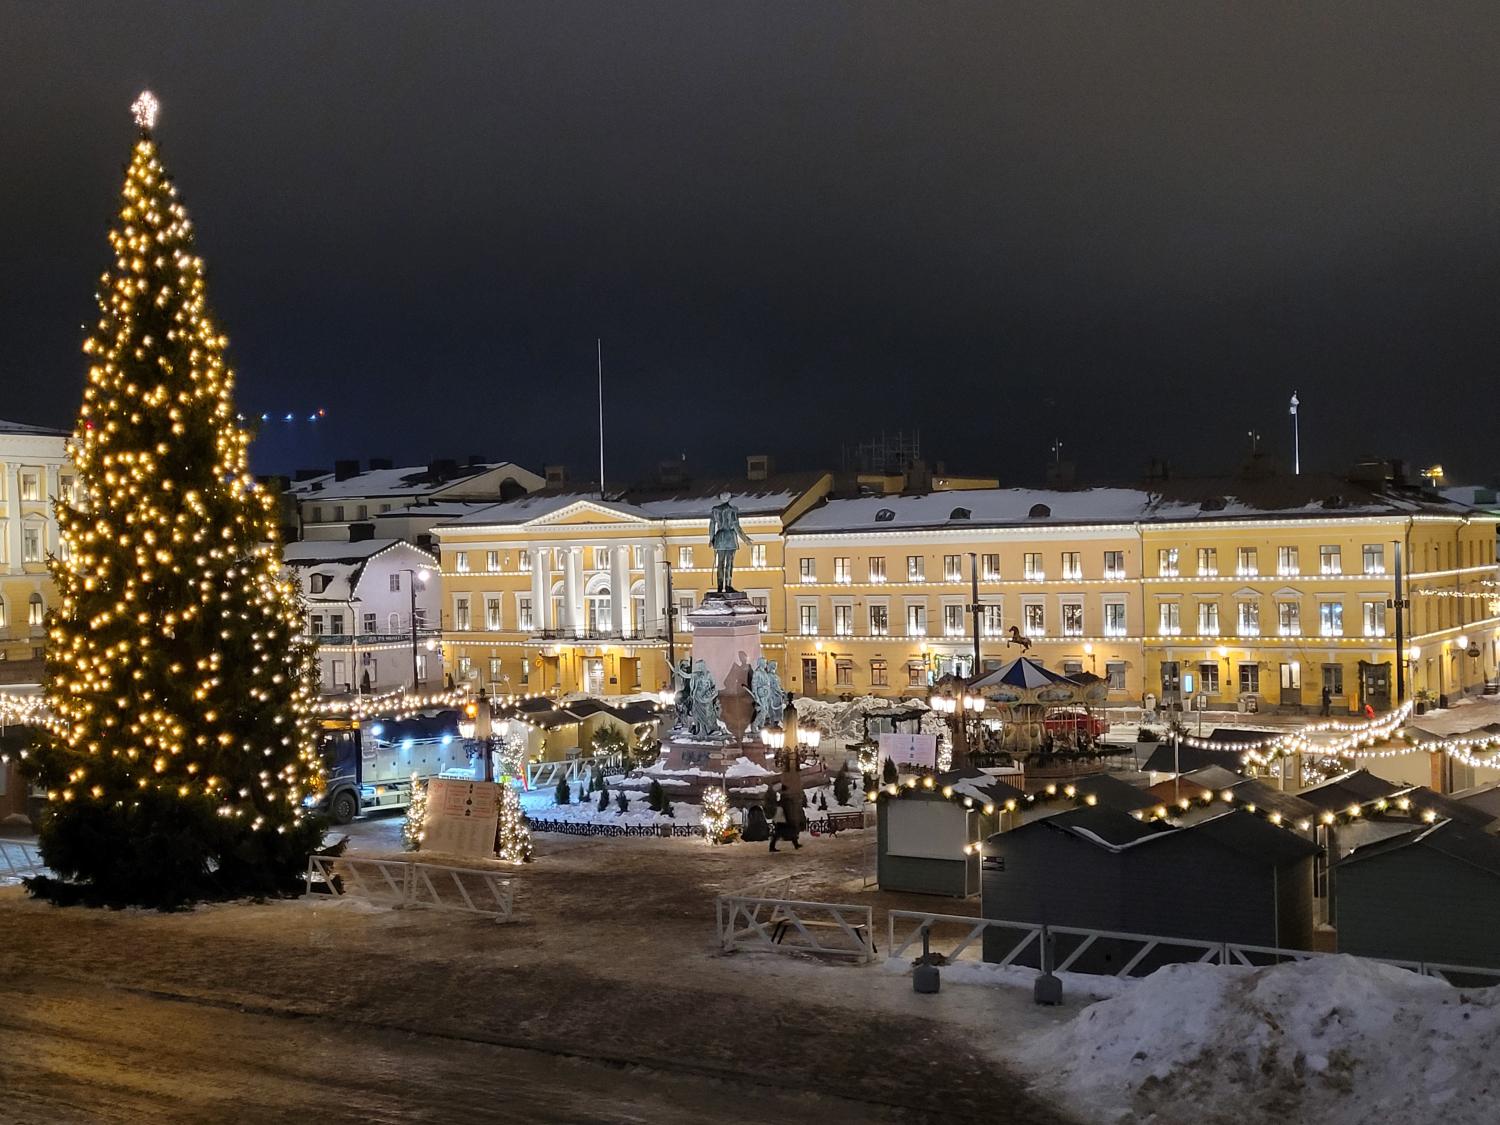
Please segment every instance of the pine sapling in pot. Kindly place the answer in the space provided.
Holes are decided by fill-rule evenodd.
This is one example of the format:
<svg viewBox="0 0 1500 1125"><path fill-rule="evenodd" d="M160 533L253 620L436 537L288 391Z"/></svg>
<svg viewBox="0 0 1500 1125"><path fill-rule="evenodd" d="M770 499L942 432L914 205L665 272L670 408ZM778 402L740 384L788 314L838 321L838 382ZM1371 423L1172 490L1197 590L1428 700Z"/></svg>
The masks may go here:
<svg viewBox="0 0 1500 1125"><path fill-rule="evenodd" d="M616 796L615 800L618 811L622 815L629 812L629 800L627 794L622 790Z"/></svg>
<svg viewBox="0 0 1500 1125"><path fill-rule="evenodd" d="M648 806L652 811L661 812L666 800L663 789L659 782L653 779L649 787L647 800Z"/></svg>
<svg viewBox="0 0 1500 1125"><path fill-rule="evenodd" d="M607 812L609 807L610 799L608 789L601 786L600 790L599 799L597 807L597 811L602 812Z"/></svg>
<svg viewBox="0 0 1500 1125"><path fill-rule="evenodd" d="M560 806L571 804L571 790L566 778L560 778L555 791L555 804Z"/></svg>
<svg viewBox="0 0 1500 1125"><path fill-rule="evenodd" d="M892 784L899 782L899 772L892 758L887 757L882 768L882 779L885 784Z"/></svg>
<svg viewBox="0 0 1500 1125"><path fill-rule="evenodd" d="M852 790L847 761L840 769L835 777L833 784L834 801L841 806L848 806L851 800Z"/></svg>

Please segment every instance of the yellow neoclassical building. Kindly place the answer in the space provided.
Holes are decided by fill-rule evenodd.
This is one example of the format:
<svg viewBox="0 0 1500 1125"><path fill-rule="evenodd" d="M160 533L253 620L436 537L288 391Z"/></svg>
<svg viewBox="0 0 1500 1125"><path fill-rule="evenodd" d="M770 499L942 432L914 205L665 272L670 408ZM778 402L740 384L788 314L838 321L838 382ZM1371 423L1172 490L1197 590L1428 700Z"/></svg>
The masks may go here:
<svg viewBox="0 0 1500 1125"><path fill-rule="evenodd" d="M1326 685L1332 714L1392 706L1400 659L1408 697L1472 691L1496 676L1499 621L1486 594L1495 576L1495 519L1398 480L1266 476L1260 478L1166 482L1149 489L998 489L828 500L794 523L787 534L787 686L806 694L863 693L921 695L939 675L973 668L974 586L977 577L981 666L990 668L1025 652L1059 671L1091 671L1107 679L1111 701L1231 709L1320 709ZM1403 591L1409 603L1401 648L1396 647L1394 574L1398 544L1406 573Z"/></svg>
<svg viewBox="0 0 1500 1125"><path fill-rule="evenodd" d="M58 528L52 506L56 497L71 496L75 481L66 448L66 432L0 420L0 683L40 682L45 614L53 599L53 586L47 570L47 557L59 549Z"/></svg>
<svg viewBox="0 0 1500 1125"><path fill-rule="evenodd" d="M598 496L554 488L440 525L446 665L459 676L503 694L541 692L612 694L659 690L667 680L668 604L676 603L679 622L713 582L705 516L721 489L731 491L754 545L739 552L736 583L768 611L765 646L794 694L923 696L944 673L972 674L977 616L981 671L1025 653L1064 673L1093 672L1107 681L1111 703L1221 708L1319 710L1325 685L1334 715L1394 705L1399 658L1408 697L1474 691L1497 675L1500 616L1492 611L1496 518L1387 474L1351 479L1308 475L1162 481L1145 488L965 489L861 496L859 483L820 474ZM1398 545L1408 607L1398 656L1394 602Z"/></svg>
<svg viewBox="0 0 1500 1125"><path fill-rule="evenodd" d="M827 492L832 478L826 473L774 475L752 466L749 477L626 489L605 495L560 486L485 508L435 528L442 568L444 663L456 679L505 695L582 692L602 696L659 691L668 683L668 655L674 644L685 653L690 643L684 616L714 584L714 558L708 543L707 516L721 493L729 492L750 542L736 557L735 585L768 612L763 644L769 658L782 660L786 625L782 593L786 527Z"/></svg>

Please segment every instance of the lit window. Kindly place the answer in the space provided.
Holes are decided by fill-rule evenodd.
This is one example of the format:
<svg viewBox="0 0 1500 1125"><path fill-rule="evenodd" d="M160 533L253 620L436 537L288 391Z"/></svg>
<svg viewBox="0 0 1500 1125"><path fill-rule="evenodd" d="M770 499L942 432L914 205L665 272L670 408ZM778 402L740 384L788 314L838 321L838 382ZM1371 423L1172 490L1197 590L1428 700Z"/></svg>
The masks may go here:
<svg viewBox="0 0 1500 1125"><path fill-rule="evenodd" d="M1386 635L1386 607L1383 601L1367 601L1362 602L1363 631L1364 635L1370 637L1382 637Z"/></svg>
<svg viewBox="0 0 1500 1125"><path fill-rule="evenodd" d="M681 569L688 569L692 568L694 564L693 555L693 550L691 546L680 546L678 550L678 567Z"/></svg>
<svg viewBox="0 0 1500 1125"><path fill-rule="evenodd" d="M925 556L907 556L907 581L918 582L925 580Z"/></svg>
<svg viewBox="0 0 1500 1125"><path fill-rule="evenodd" d="M1259 665L1255 663L1243 663L1238 666L1239 689L1242 694L1259 694Z"/></svg>
<svg viewBox="0 0 1500 1125"><path fill-rule="evenodd" d="M40 475L35 472L23 472L20 476L20 498L24 501L37 501L41 500Z"/></svg>
<svg viewBox="0 0 1500 1125"><path fill-rule="evenodd" d="M849 604L838 604L834 607L834 631L836 635L848 636L853 634L853 606Z"/></svg>
<svg viewBox="0 0 1500 1125"><path fill-rule="evenodd" d="M1126 690L1126 664L1122 662L1113 662L1106 662L1106 677L1109 692L1122 692Z"/></svg>
<svg viewBox="0 0 1500 1125"><path fill-rule="evenodd" d="M962 580L961 556L957 554L944 554L943 559L944 581L958 581Z"/></svg>
<svg viewBox="0 0 1500 1125"><path fill-rule="evenodd" d="M1219 606L1218 602L1199 602L1198 607L1198 634L1204 636L1218 636L1220 629Z"/></svg>
<svg viewBox="0 0 1500 1125"><path fill-rule="evenodd" d="M1282 636L1301 636L1300 615L1300 603L1295 601L1282 601L1277 603L1278 619L1278 633Z"/></svg>
<svg viewBox="0 0 1500 1125"><path fill-rule="evenodd" d="M767 549L765 544L761 543L757 543L751 545L751 566L757 568L763 568L767 566Z"/></svg>
<svg viewBox="0 0 1500 1125"><path fill-rule="evenodd" d="M1258 560L1257 549L1252 547L1240 547L1237 551L1237 564L1236 573L1240 576L1253 576L1258 575Z"/></svg>
<svg viewBox="0 0 1500 1125"><path fill-rule="evenodd" d="M1000 577L1000 557L998 553L986 553L981 556L981 577L987 581L998 581Z"/></svg>
<svg viewBox="0 0 1500 1125"><path fill-rule="evenodd" d="M518 555L518 564L520 573L529 573L532 569L532 552L528 549L522 549Z"/></svg>
<svg viewBox="0 0 1500 1125"><path fill-rule="evenodd" d="M1074 602L1064 602L1061 606L1062 631L1065 636L1081 636L1084 632L1084 623L1083 604Z"/></svg>
<svg viewBox="0 0 1500 1125"><path fill-rule="evenodd" d="M1237 605L1238 636L1258 636L1260 632L1259 604L1255 601L1239 601Z"/></svg>
<svg viewBox="0 0 1500 1125"><path fill-rule="evenodd" d="M469 560L469 553L466 551L460 551L455 553L455 570L459 573L468 573L470 569Z"/></svg>
<svg viewBox="0 0 1500 1125"><path fill-rule="evenodd" d="M812 557L802 557L799 561L799 572L800 580L804 583L812 583L816 582L816 560Z"/></svg>
<svg viewBox="0 0 1500 1125"><path fill-rule="evenodd" d="M1383 575L1385 571L1384 544L1364 544L1362 550L1363 572L1368 575Z"/></svg>
<svg viewBox="0 0 1500 1125"><path fill-rule="evenodd" d="M983 622L982 627L985 637L997 637L1003 634L1003 618L1002 607L997 605L984 605L983 610Z"/></svg>
<svg viewBox="0 0 1500 1125"><path fill-rule="evenodd" d="M1217 549L1210 547L1199 547L1197 551L1197 572L1199 576L1217 576L1218 572L1217 555Z"/></svg>
<svg viewBox="0 0 1500 1125"><path fill-rule="evenodd" d="M1109 602L1104 604L1104 632L1106 636L1118 637L1125 636L1127 631L1126 618L1126 605L1122 602Z"/></svg>
<svg viewBox="0 0 1500 1125"><path fill-rule="evenodd" d="M836 583L847 584L852 583L852 560L848 557L837 557L834 561L834 578Z"/></svg>
<svg viewBox="0 0 1500 1125"><path fill-rule="evenodd" d="M1324 545L1319 547L1320 561L1320 572L1324 575L1337 575L1342 573L1341 550L1340 545Z"/></svg>
<svg viewBox="0 0 1500 1125"><path fill-rule="evenodd" d="M1321 602L1319 606L1320 629L1321 635L1327 637L1343 636L1343 603L1338 601Z"/></svg>
<svg viewBox="0 0 1500 1125"><path fill-rule="evenodd" d="M816 604L801 604L799 608L799 630L804 635L816 635L818 628L818 613Z"/></svg>
<svg viewBox="0 0 1500 1125"><path fill-rule="evenodd" d="M39 627L44 624L45 608L43 600L40 594L33 593L29 598L28 607L28 624L33 627Z"/></svg>
<svg viewBox="0 0 1500 1125"><path fill-rule="evenodd" d="M528 597L520 597L517 601L517 629L530 632L533 628L533 614L532 599Z"/></svg>
<svg viewBox="0 0 1500 1125"><path fill-rule="evenodd" d="M871 659L870 664L870 681L872 687L883 687L888 686L888 665L885 659Z"/></svg>
<svg viewBox="0 0 1500 1125"><path fill-rule="evenodd" d="M871 557L868 561L868 579L873 584L885 583L886 579L885 557Z"/></svg>
<svg viewBox="0 0 1500 1125"><path fill-rule="evenodd" d="M465 632L471 628L470 609L470 601L467 595L455 597L454 606L454 629Z"/></svg>
<svg viewBox="0 0 1500 1125"><path fill-rule="evenodd" d="M486 570L490 573L497 573L501 570L500 553L498 550L490 550L486 552Z"/></svg>
<svg viewBox="0 0 1500 1125"><path fill-rule="evenodd" d="M1298 555L1298 548L1294 546L1280 546L1278 550L1278 575L1289 576L1300 574Z"/></svg>
<svg viewBox="0 0 1500 1125"><path fill-rule="evenodd" d="M1159 548L1158 557L1158 566L1159 576L1166 577L1175 577L1179 575L1178 548Z"/></svg>
<svg viewBox="0 0 1500 1125"><path fill-rule="evenodd" d="M1073 552L1061 552L1062 578L1076 580L1082 579L1083 575L1081 561L1081 552L1071 551Z"/></svg>
<svg viewBox="0 0 1500 1125"><path fill-rule="evenodd" d="M497 595L486 596L486 628L493 631L502 629L501 598Z"/></svg>
<svg viewBox="0 0 1500 1125"><path fill-rule="evenodd" d="M1045 573L1041 552L1026 552L1023 556L1023 577L1027 580L1039 581L1044 579Z"/></svg>
<svg viewBox="0 0 1500 1125"><path fill-rule="evenodd" d="M886 636L889 630L888 609L886 605L871 605L869 609L870 623L870 635L875 636Z"/></svg>
<svg viewBox="0 0 1500 1125"><path fill-rule="evenodd" d="M1035 638L1045 636L1045 607L1040 603L1032 603L1023 606L1023 622L1025 635Z"/></svg>
<svg viewBox="0 0 1500 1125"><path fill-rule="evenodd" d="M22 561L34 563L42 562L42 528L34 526L25 526L22 532Z"/></svg>
<svg viewBox="0 0 1500 1125"><path fill-rule="evenodd" d="M841 686L850 686L853 682L853 661L845 658L835 659L835 684Z"/></svg>
<svg viewBox="0 0 1500 1125"><path fill-rule="evenodd" d="M913 637L926 636L926 606L922 604L909 604L906 608L906 635Z"/></svg>
<svg viewBox="0 0 1500 1125"><path fill-rule="evenodd" d="M1104 551L1104 578L1109 579L1120 579L1125 577L1124 551Z"/></svg>
<svg viewBox="0 0 1500 1125"><path fill-rule="evenodd" d="M1175 602L1162 602L1159 606L1159 619L1158 634L1164 636L1174 636L1180 634L1180 605Z"/></svg>
<svg viewBox="0 0 1500 1125"><path fill-rule="evenodd" d="M950 604L943 607L944 615L944 635L949 636L964 636L963 606Z"/></svg>

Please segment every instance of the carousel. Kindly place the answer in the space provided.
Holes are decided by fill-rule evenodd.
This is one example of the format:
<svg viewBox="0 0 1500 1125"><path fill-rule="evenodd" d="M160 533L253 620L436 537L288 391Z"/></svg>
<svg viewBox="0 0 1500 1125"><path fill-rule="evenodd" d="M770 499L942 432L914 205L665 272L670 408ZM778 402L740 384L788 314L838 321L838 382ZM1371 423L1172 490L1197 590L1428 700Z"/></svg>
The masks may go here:
<svg viewBox="0 0 1500 1125"><path fill-rule="evenodd" d="M1107 698L1107 683L1101 678L1085 672L1069 677L1045 668L1039 660L1022 656L970 683L969 690L983 697L1000 720L1000 747L1018 761L1036 754L1061 750L1091 749L1107 730L1107 723L1096 712L1102 709Z"/></svg>

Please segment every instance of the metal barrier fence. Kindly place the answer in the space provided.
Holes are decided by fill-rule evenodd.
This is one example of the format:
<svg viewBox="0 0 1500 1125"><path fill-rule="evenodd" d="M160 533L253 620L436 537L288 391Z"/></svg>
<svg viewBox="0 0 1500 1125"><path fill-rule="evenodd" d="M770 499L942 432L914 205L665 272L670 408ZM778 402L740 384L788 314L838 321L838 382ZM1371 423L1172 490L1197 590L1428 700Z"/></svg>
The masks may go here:
<svg viewBox="0 0 1500 1125"><path fill-rule="evenodd" d="M10 880L39 875L47 874L48 870L37 846L24 841L0 840L0 880Z"/></svg>
<svg viewBox="0 0 1500 1125"><path fill-rule="evenodd" d="M1204 963L1225 966L1259 967L1332 955L1320 952L1156 935L1148 935L963 916L893 910L887 914L888 957L899 959L920 946L924 928L928 931L929 949L953 963L979 942L982 961L1004 966L1018 964L1044 971L1064 971L1121 977L1144 976L1165 964ZM1459 987L1479 987L1500 983L1500 968L1374 958L1388 964L1442 980Z"/></svg>
<svg viewBox="0 0 1500 1125"><path fill-rule="evenodd" d="M853 959L862 964L873 961L876 951L873 935L873 912L870 906L826 903L735 895L721 895L716 898L717 931L721 950L749 949L780 953L809 952Z"/></svg>
<svg viewBox="0 0 1500 1125"><path fill-rule="evenodd" d="M413 862L318 856L310 856L305 881L309 895L316 883L324 886L335 896L352 897L395 908L417 907L491 917L498 923L513 919L514 895L505 876L497 872Z"/></svg>
<svg viewBox="0 0 1500 1125"><path fill-rule="evenodd" d="M607 776L614 776L624 772L625 764L623 755L612 754L557 760L526 762L526 781L528 790L555 788L560 780L565 780L571 785L586 786L589 778L596 766Z"/></svg>

